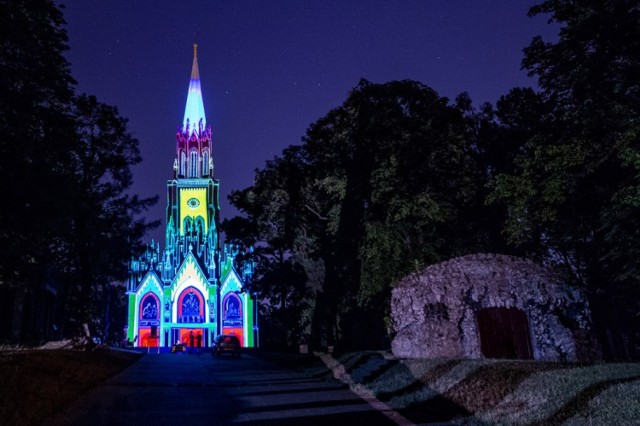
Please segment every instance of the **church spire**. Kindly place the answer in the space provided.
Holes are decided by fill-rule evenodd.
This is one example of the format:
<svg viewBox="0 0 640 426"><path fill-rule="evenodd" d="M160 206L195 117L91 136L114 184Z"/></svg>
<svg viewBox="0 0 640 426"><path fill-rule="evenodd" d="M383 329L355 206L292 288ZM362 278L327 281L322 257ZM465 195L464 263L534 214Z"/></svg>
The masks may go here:
<svg viewBox="0 0 640 426"><path fill-rule="evenodd" d="M183 130L187 132L187 120L190 127L188 131L190 133L195 130L197 130L201 119L203 129L206 124L206 120L202 95L197 58L197 44L194 44L194 55L190 81L183 123Z"/></svg>

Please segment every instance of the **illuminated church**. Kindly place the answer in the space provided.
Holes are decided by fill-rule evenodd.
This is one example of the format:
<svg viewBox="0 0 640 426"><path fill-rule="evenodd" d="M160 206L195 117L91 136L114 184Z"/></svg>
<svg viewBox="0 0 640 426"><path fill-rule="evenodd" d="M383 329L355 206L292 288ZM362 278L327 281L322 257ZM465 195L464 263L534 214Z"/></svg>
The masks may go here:
<svg viewBox="0 0 640 426"><path fill-rule="evenodd" d="M210 347L218 334L236 334L244 347L255 347L258 342L257 309L255 298L243 288L251 277L252 269L250 264L239 272L234 266L234 249L226 245L222 251L219 244L219 182L214 176L211 126L206 121L197 60L197 45L194 45L194 57L183 122L176 134L176 155L173 165L173 177L167 183L167 200L165 246L164 251L152 242L143 255L130 263L127 290L129 307L128 316L127 339L138 347L168 347L177 343L190 343L191 336L204 347Z"/></svg>

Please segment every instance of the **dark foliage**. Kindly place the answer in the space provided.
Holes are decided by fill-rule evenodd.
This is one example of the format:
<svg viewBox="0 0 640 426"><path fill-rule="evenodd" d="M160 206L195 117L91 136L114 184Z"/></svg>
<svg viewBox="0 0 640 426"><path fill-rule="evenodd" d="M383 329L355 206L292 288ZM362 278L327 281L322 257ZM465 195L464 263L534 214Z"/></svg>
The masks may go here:
<svg viewBox="0 0 640 426"><path fill-rule="evenodd" d="M291 147L257 173L254 186L232 194L231 200L246 216L225 223L227 235L235 242L255 244L258 274L254 284L265 299L269 315L290 321L279 325L286 330L301 330L286 339L290 345L297 344L293 337L317 346L338 345L344 348L383 347L388 345L385 320L388 314L390 291L395 280L417 267L473 251L492 250L500 244L499 225L488 220L490 208L484 205L487 175L482 168L477 147L471 142L469 124L461 109L451 105L430 88L413 81L372 84L363 80L350 94L342 106L333 110L310 127L301 146ZM298 271L293 279L290 270ZM288 315L279 314L285 308Z"/></svg>
<svg viewBox="0 0 640 426"><path fill-rule="evenodd" d="M609 356L623 359L640 356L640 289L638 285L640 278L640 147L638 117L640 110L640 9L637 1L593 1L547 1L531 9L531 14L549 13L551 20L562 25L557 43L548 43L537 37L525 51L523 66L538 80L543 92L536 99L519 95L520 101L507 109L525 111L535 108L528 120L513 121L503 114L502 128L523 136L511 170L505 170L497 177L493 197L509 206L505 230L511 241L525 247L528 255L561 266L574 284L589 292L601 339Z"/></svg>
<svg viewBox="0 0 640 426"><path fill-rule="evenodd" d="M51 0L0 1L0 135L0 171L2 208L0 215L0 290L3 301L3 323L0 339L38 341L76 333L80 323L101 324L99 329L93 328L94 333L104 331L105 306L118 305L108 287L124 278L126 261L150 224L135 217L156 200L127 195L131 182L130 167L141 161L137 141L126 131L126 121L119 116L115 108L100 103L91 96L76 96L68 62L63 55L68 48L62 12Z"/></svg>

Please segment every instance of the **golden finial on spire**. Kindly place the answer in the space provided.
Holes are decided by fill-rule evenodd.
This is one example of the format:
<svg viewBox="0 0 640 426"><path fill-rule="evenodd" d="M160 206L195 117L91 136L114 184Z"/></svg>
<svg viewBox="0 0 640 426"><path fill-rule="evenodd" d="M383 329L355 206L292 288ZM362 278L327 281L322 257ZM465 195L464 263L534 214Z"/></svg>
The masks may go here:
<svg viewBox="0 0 640 426"><path fill-rule="evenodd" d="M193 79L199 79L199 74L197 56L197 43L193 43L194 49L194 54L192 70L191 77Z"/></svg>

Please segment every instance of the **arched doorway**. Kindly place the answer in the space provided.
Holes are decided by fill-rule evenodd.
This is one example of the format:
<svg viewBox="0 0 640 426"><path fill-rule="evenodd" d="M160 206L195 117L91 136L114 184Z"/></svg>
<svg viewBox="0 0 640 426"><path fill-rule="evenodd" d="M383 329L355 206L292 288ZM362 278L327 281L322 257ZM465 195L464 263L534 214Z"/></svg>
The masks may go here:
<svg viewBox="0 0 640 426"><path fill-rule="evenodd" d="M495 307L481 310L478 313L478 326L480 337L482 354L488 358L525 359L533 359L530 335L527 318L524 312L518 309L512 308Z"/></svg>
<svg viewBox="0 0 640 426"><path fill-rule="evenodd" d="M197 348L202 347L203 343L203 329L180 329L180 342L188 347L192 347Z"/></svg>

